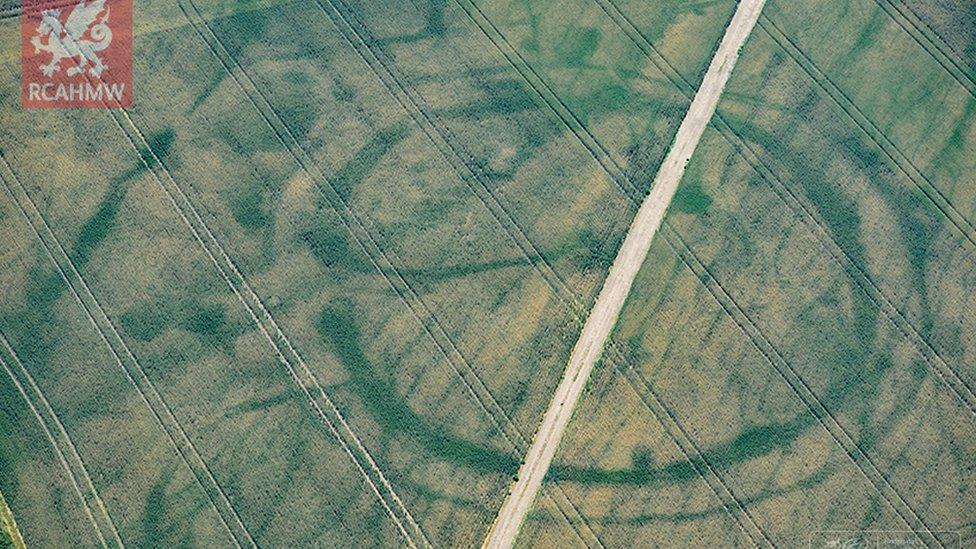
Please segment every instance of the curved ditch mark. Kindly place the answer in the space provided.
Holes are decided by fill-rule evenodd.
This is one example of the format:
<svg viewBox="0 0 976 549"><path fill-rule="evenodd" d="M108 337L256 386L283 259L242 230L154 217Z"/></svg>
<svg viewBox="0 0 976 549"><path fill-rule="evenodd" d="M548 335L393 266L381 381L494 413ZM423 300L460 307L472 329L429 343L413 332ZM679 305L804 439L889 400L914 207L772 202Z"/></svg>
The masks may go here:
<svg viewBox="0 0 976 549"><path fill-rule="evenodd" d="M332 181L328 179L316 168L319 178L314 177L303 159L289 144L284 135L305 154L307 153L292 132L288 125L284 123L267 98L245 70L230 54L223 44L203 19L192 0L190 6L202 22L203 27L229 57L231 62L239 69L250 85L254 87L272 113L270 116L260 108L241 80L233 74L228 62L222 58L200 29L180 2L179 7L198 35L226 72L230 75L252 105L299 166L316 186L330 201L333 210L367 254L380 273L397 293L401 292L394 283L377 263L375 257L369 253L369 249L362 237L356 235L352 225L365 229L357 217L351 211ZM268 321L291 355L297 360L310 384L314 386L322 398L344 428L344 432L353 440L354 447L360 452L374 474L378 476L379 482L388 492L394 503L404 515L414 531L426 545L430 544L423 532L383 474L370 454L348 424L337 408L321 387L302 357L297 352L237 268L206 226L202 225L217 248ZM313 397L309 394L310 401L330 427L392 518L403 535L411 545L415 545L413 539L381 493L378 486L353 454L350 448L316 403ZM265 334L303 391L307 391L305 386L294 373L291 363L286 359L268 333ZM240 297L240 293L227 277L226 272L214 261L227 281ZM323 180L335 197L324 191L318 180ZM272 117L283 126L284 136L271 121ZM263 326L252 311L252 315L256 323L266 332ZM375 246L375 241L367 231L366 239ZM193 208L187 197L183 194L183 199ZM343 216L343 211L350 216L351 220Z"/></svg>
<svg viewBox="0 0 976 549"><path fill-rule="evenodd" d="M157 424L166 434L170 442L203 490L234 543L239 546L238 534L228 523L223 512L229 512L238 527L253 547L253 541L229 500L166 402L147 376L141 365L122 338L63 247L30 196L20 183L19 179L4 155L0 152L0 161L13 176L13 180L38 220L33 220L27 210L10 187L5 178L0 178L7 192L18 208L75 299L125 375L152 413ZM54 247L67 265L67 270L76 278L81 291L70 281L65 269L56 258ZM44 228L44 232L54 243L53 247L42 235L38 225ZM96 314L106 326L101 326L96 318ZM135 148L143 159L141 149ZM121 353L116 349L115 345L121 346ZM92 305L85 304L85 297ZM111 335L112 343L106 332Z"/></svg>
<svg viewBox="0 0 976 549"><path fill-rule="evenodd" d="M320 336L326 340L350 376L349 385L387 435L404 433L437 456L446 456L450 462L480 472L512 476L517 470L519 463L514 456L442 432L414 412L403 398L399 397L389 373L383 372L366 356L362 346L362 337L352 301L340 298L325 306L319 315L316 328ZM603 485L663 486L694 480L696 476L695 467L705 462L718 469L729 469L788 446L797 440L804 430L814 425L815 419L811 414L801 414L786 422L755 425L723 443L703 450L689 460L653 467L638 462L632 469L610 470L554 465L547 479L556 481ZM618 369L623 370L623 362L617 361Z"/></svg>
<svg viewBox="0 0 976 549"><path fill-rule="evenodd" d="M822 244L833 261L845 271L872 300L878 301L886 316L923 356L928 361L934 356L934 360L943 362L949 370L949 379L937 368L936 373L959 398L966 402L962 395L968 386L957 389L950 377L956 376L964 386L963 381L907 318L881 290L868 274L831 235L831 231L825 228L796 194L783 184L772 169L762 161L761 157L731 125L720 112L716 112L713 119L715 127L734 150L756 170L788 207L799 214L814 231L826 239ZM598 3L607 2L617 14L615 18L610 11L605 10L618 26L662 72L665 76L688 97L692 92L692 85L680 73L610 0L592 0ZM760 19L759 26L763 23L764 14ZM875 145L881 148L878 142L874 141Z"/></svg>
<svg viewBox="0 0 976 549"><path fill-rule="evenodd" d="M753 425L734 438L713 447L695 453L694 457L685 461L676 461L657 467L636 467L629 469L616 469L610 470L587 468L570 465L553 465L547 479L551 480L613 486L617 485L664 486L691 481L702 475L705 468L727 470L753 459L768 455L778 449L786 448L793 444L807 428L813 426L814 418L805 413L786 422ZM615 356L611 361L620 375L630 366L626 360ZM644 379L644 384L651 384Z"/></svg>
<svg viewBox="0 0 976 549"><path fill-rule="evenodd" d="M319 314L315 327L319 335L329 342L331 348L350 376L349 384L386 435L403 434L425 447L435 456L478 472L489 472L500 473L509 477L517 472L518 462L513 456L448 435L429 424L427 420L416 414L404 399L392 397L398 394L395 386L387 373L379 371L366 356L361 345L362 338L352 302L345 299L336 299Z"/></svg>
<svg viewBox="0 0 976 549"><path fill-rule="evenodd" d="M240 302L244 306L252 320L267 340L271 344L277 358L286 366L293 380L309 400L319 416L337 438L345 451L350 452L347 443L341 439L338 430L315 400L307 385L319 386L317 382L308 369L300 355L291 347L289 342L284 336L258 296L252 290L236 265L204 222L189 198L176 182L162 159L154 156L151 161L156 166L165 174L175 190L169 188L164 181L150 168L152 175L196 240ZM241 280L242 286L254 299L257 307L270 322L276 333L280 335L289 351L296 357L310 381L304 382L291 363L285 356L266 326L261 323L255 310L247 303L239 287L234 285L230 277L217 260L216 255L220 255L236 276ZM341 424L344 420L320 386L319 392L326 403L339 418ZM145 139L127 112L123 111L129 124L141 140ZM206 234L216 248L217 252L208 248L200 233ZM357 460L353 459L363 476L368 475ZM177 195L190 212L189 216L180 206ZM121 131L126 132L116 120ZM193 224L193 220L197 221L199 228ZM367 476L367 481L375 488Z"/></svg>
<svg viewBox="0 0 976 549"><path fill-rule="evenodd" d="M682 261L696 276L754 346L801 400L810 412L845 452L850 460L917 536L922 532L929 533L933 532L891 484L887 477L879 470L872 460L844 428L805 381L773 345L750 317L738 304L671 226L666 224L665 240ZM891 498L892 494L908 511L911 518L906 517ZM940 540L930 535L937 544L942 545Z"/></svg>
<svg viewBox="0 0 976 549"><path fill-rule="evenodd" d="M719 493L723 491L730 497L735 505L767 543L772 544L765 532L753 519L751 515L738 501L721 478L717 475L713 469L708 470L715 476L714 480L703 471L699 471L703 479L715 495L726 507L730 515L753 541L758 544L753 532L749 532ZM639 206L640 198L634 196L627 192L624 186L619 184L618 179L621 176L628 185L636 190L636 186L610 157L610 163L605 163L601 157L595 153L577 131L573 133L612 180L618 183L618 187L631 202ZM546 103L568 127L572 128L559 111L545 97L542 93L526 75L485 28L481 22L458 0L458 4L492 43L506 58L509 62L543 98ZM687 438L685 430L662 404L661 409L674 422L673 426L669 425L668 430L677 446L685 455L688 460L692 459L685 446L696 447L693 440L688 439L684 440L674 433L678 433ZM531 65L525 62L514 48L510 45L505 37L484 14L477 6L472 3L472 7L527 66L538 77ZM664 424L659 411L652 408L638 387L631 379L627 377L634 389L656 417ZM661 404L656 395L652 394L650 399L651 403ZM599 147L605 151L599 141L593 138ZM584 132L591 137L593 136L583 127ZM556 100L565 107L557 95ZM715 480L721 489L715 487ZM612 347L612 341L608 345L608 349ZM549 88L550 93L555 93ZM570 110L571 115L575 117Z"/></svg>
<svg viewBox="0 0 976 549"><path fill-rule="evenodd" d="M351 18L341 10L332 0L328 0L330 6L340 21L337 21L333 14L326 9L319 0L316 0L316 3L323 13L327 15L341 32L343 36L372 71L384 84L391 95L406 111L412 115L412 111L408 108L403 99L398 96L387 81L383 77L383 73L374 66L360 48L356 47L356 40L362 43L364 48L383 68L387 75L403 92L406 96L408 101L413 101L412 97L406 91L391 69L373 50L369 41L360 34L349 20ZM500 431L506 438L513 437L524 445L528 445L525 437L518 430L502 408L498 405L494 398L484 385L480 378L475 375L475 379L480 383L487 393L488 397L491 401L492 405L496 407L495 413L501 415L505 421L505 426L511 430L511 434L507 434L503 431ZM573 295L558 278L555 284L544 277L550 287L557 286L563 289L570 297L561 301L569 307L569 312L573 315L578 318L579 314L573 305L574 302ZM457 353L469 368L466 360L448 336L445 341L451 346L451 350ZM357 20L356 23L362 31L368 34L368 30L362 22ZM597 545L602 545L602 543L597 535L590 530ZM489 198L494 198L490 193L485 185L484 189ZM427 115L415 103L414 105L421 113L421 115ZM494 414L490 414L497 427L497 421ZM557 508L565 515L565 511L557 504ZM574 507L567 497L566 502L572 507ZM440 328L438 321L434 318L438 328ZM421 305L426 308L426 305L420 300ZM578 530L574 528L574 532L580 534ZM582 541L588 545L584 539L580 536ZM581 522L586 526L585 521L581 519ZM355 39L350 38L349 34L355 37ZM422 124L422 127L426 130L426 126ZM574 520L569 522L574 525ZM508 440L509 444L515 444ZM432 135L428 132L428 136Z"/></svg>
<svg viewBox="0 0 976 549"><path fill-rule="evenodd" d="M885 304L881 308L906 339L914 345L927 361L933 360L942 362L950 370L949 379L945 379L946 374L938 370L936 372L956 395L967 402L962 396L968 388L962 379L921 335L901 311L897 309L871 278L837 241L830 236L830 232L822 227L817 219L801 201L791 191L781 184L771 169L764 165L771 175L762 174L791 209L799 208L807 220L818 226L823 235L838 249L828 250L831 256L845 271L852 274L861 289L871 295L872 299L877 299ZM717 122L716 127L735 149L745 159L758 171L762 172L755 164L762 163L757 153L753 151L746 140L733 129L720 113L716 113ZM652 44L647 44L648 56L657 63L659 57L671 70L670 78L683 78L654 48ZM957 389L956 384L950 380L954 375L965 386ZM747 149L754 158L742 153L743 149ZM789 194L790 198L783 197L782 192ZM842 255L843 259L835 257L838 252ZM735 139L729 137L726 132L732 133ZM874 145L881 146L876 140ZM762 26L762 17L759 24Z"/></svg>
<svg viewBox="0 0 976 549"><path fill-rule="evenodd" d="M276 355L289 371L292 378L309 400L321 419L325 423L355 464L411 546L415 544L385 500L361 463L355 458L347 442L343 440L338 430L318 404L308 386L315 387L327 406L346 429L372 469L380 476L381 482L386 481L368 453L348 427L338 410L321 388L302 358L294 349L260 299L252 290L234 262L230 258L204 222L189 198L176 182L166 166L160 159L154 156L154 165L158 165L175 189L175 194L153 170L153 176L193 235L247 311L256 325L275 350ZM234 285L226 271L221 266L214 253L201 238L201 231L207 235L236 277L240 279L243 287L254 300L257 307L269 321L273 330L282 340L286 348L298 361L308 380L303 381L265 326L260 321L255 311L247 302L238 287ZM177 194L190 211L191 217L200 224L200 229L195 227L177 201ZM124 115L130 125L144 142L144 137L127 112L123 110ZM113 114L113 119L126 136L131 139ZM186 13L181 4L180 9ZM193 27L199 34L199 29Z"/></svg>
<svg viewBox="0 0 976 549"><path fill-rule="evenodd" d="M19 375L15 373L0 352L0 364L7 373L43 430L72 486L83 506L86 514L102 546L109 547L111 540L113 546L124 547L116 527L93 483L91 477L64 426L32 376L26 368L4 335L0 332L0 346L9 355L19 371ZM56 426L53 434L49 422ZM70 455L66 456L62 444L67 450ZM20 376L25 379L27 383L21 383ZM103 528L110 537L107 541ZM86 486L84 491L80 484Z"/></svg>
<svg viewBox="0 0 976 549"><path fill-rule="evenodd" d="M469 10L462 4L459 1L458 4L462 9L476 24L479 28L485 35L499 50L499 51L503 53L508 61L526 80L540 95L546 103L557 115L567 126L571 131L577 138L590 152L593 157L604 169L604 170L611 178L615 183L618 183L618 187L624 194L628 198L633 202L639 202L637 198L631 195L626 191L625 187L619 184L618 177L623 172L620 168L611 157L609 164L614 166L618 169L615 171L610 171L614 169L608 165L604 163L600 156L595 153L588 145L580 134L573 129L572 125L568 122L566 120L559 111L559 110L550 103L546 97L534 84L525 74L519 67L518 64L511 59L508 54L491 35L485 28L479 20L473 16ZM473 9L477 11L501 38L507 44L508 44L507 40L494 25L477 7L478 6L472 4ZM721 500L718 493L712 484L713 483L708 482L709 479L703 476L709 486L713 491L717 497ZM738 504L733 495L732 497L730 492L729 494L732 498L737 504L739 508L743 511L747 518L751 519L750 514ZM752 523L764 538L768 541L768 538L759 526L753 521ZM631 186L636 189L632 182L624 175L622 180L627 182ZM557 102L558 102L565 107L565 105L551 90L549 90L556 98ZM526 64L531 71L538 77L537 73L532 69L531 65ZM715 476L717 477L720 484L724 487L724 484L719 477ZM591 137L592 137L587 130L583 127L584 132ZM602 144L601 144L593 138L601 149L602 149ZM517 51L512 48L515 54L521 58ZM684 447L679 443L679 448L685 451ZM570 115L575 119L575 115L570 110ZM740 526L745 532L745 528L740 521ZM752 532L747 534L752 538ZM542 81L543 85L547 86L544 81ZM680 427L680 423L676 425ZM598 543L600 538L597 538ZM571 506L572 504L570 501L569 503ZM690 456L686 456L690 459ZM353 30L354 34L356 32ZM512 47L509 45L510 49ZM739 520L736 518L737 522ZM362 23L359 24L362 26ZM752 539L755 541L755 538Z"/></svg>
<svg viewBox="0 0 976 549"><path fill-rule="evenodd" d="M909 200L907 204L900 203L902 199L892 195L891 190L885 187L884 180L898 175L889 169L878 153L862 140L839 136L834 138L824 134L823 138L828 146L836 146L849 152L849 166L863 174L868 191L873 190L883 203L888 205L891 211L905 213L895 216L894 222L908 253L907 261L910 271L911 288L920 301L913 326L918 325L919 337L924 339L935 330L929 298L929 288L926 278L928 254L948 220L943 216L933 213L924 204ZM831 192L832 185L820 186L812 182L829 180L815 158L807 158L808 147L794 151L780 135L789 135L795 127L783 123L776 132L765 131L756 126L739 122L741 133L759 145L767 154L776 159L790 159L790 172L803 175L791 178L805 188L805 196L814 198L811 206L834 234L833 239L843 242L853 263L867 266L869 262L854 225L860 225L860 215L853 200L846 200L842 207L824 207L825 204L837 203L843 191ZM814 110L818 107L813 97L816 92L810 91L810 101L803 104ZM799 122L814 114L803 111L793 118ZM881 312L887 316L893 316L890 310L881 307ZM918 222L930 214L933 222ZM909 329L901 337L912 341ZM916 347L924 350L924 345L915 341ZM845 215L837 216L837 212L846 211ZM949 353L943 346L942 354ZM929 359L923 352L922 359ZM904 316L900 309L897 314Z"/></svg>
<svg viewBox="0 0 976 549"><path fill-rule="evenodd" d="M683 77L680 77L680 73L679 72L678 74L676 70L675 73L677 73L679 77L680 78L683 80ZM908 507L910 511L914 514L914 510L913 510L909 507ZM855 460L855 464L857 465L857 463ZM760 21L760 26L761 24L761 19ZM620 23L618 22L617 24L619 25ZM900 494L898 497L900 498ZM898 329L901 330L901 328ZM875 486L876 488L878 487L876 486ZM896 494L898 493L896 492L895 492ZM633 41L633 36L632 39ZM672 69L673 71L673 66ZM765 17L764 15L763 17ZM663 56L662 57L663 59ZM689 86L690 88L690 85ZM835 243L836 245L836 242ZM907 338L907 335L906 336Z"/></svg>
<svg viewBox="0 0 976 549"><path fill-rule="evenodd" d="M495 400L493 395L488 391L487 387L470 366L466 359L440 325L438 320L429 310L424 302L417 296L415 291L400 274L389 260L385 257L385 253L379 248L366 228L361 225L361 222L342 200L341 195L339 198L343 211L348 210L354 221L365 232L366 238L377 250L373 253L378 253L382 259L389 263L393 273L396 277L396 280L391 280L384 270L377 264L376 267L395 291L397 292L423 326L443 354L462 380L467 386L469 390L483 408L487 407L486 402L497 409L497 413L508 418L504 411ZM374 263L377 261L375 255L370 254L370 248L364 244L361 238L355 236L355 233L349 225L349 220L344 220L347 226ZM452 358L453 354L460 358L461 362L466 369L465 373L469 373L474 378L474 382L466 379ZM495 416L486 409L486 413L495 426L503 436L508 437L502 426L498 424ZM419 305L425 312L426 316L418 313L409 299L410 295L418 301ZM486 392L487 397L483 396L479 397L476 391L480 389ZM397 280L401 282L405 285L406 289L399 289L396 284ZM427 324L423 319L429 317L433 322L433 327ZM514 430L514 425L509 418L506 425ZM523 437L516 430L515 437ZM365 57L363 58L371 68L373 68ZM439 340L437 336L442 336L443 341ZM356 51L362 56L362 52L357 49ZM396 256L390 252L394 259ZM319 7L324 10L320 3ZM268 102L269 108L273 109ZM264 98L266 103L268 98ZM406 298L403 293L407 294Z"/></svg>
<svg viewBox="0 0 976 549"><path fill-rule="evenodd" d="M346 204L343 196L332 187L332 182L319 172L316 167L316 169L322 180L329 184L329 189L337 196L333 198L328 192L323 192L330 202L333 202L333 209L350 232L353 237L366 253L373 265L387 281L394 290L399 294L401 299L405 302L419 321L421 316L413 308L410 302L406 296L404 296L404 292L409 292L415 295L411 287L402 278L399 273L386 258L383 251L379 249L373 238L361 223L354 213L349 208ZM388 270L396 275L397 279L406 285L406 290L400 288L395 280L391 280L387 273L388 271L375 262L384 260L392 267ZM249 96L249 98L252 102L252 105L261 112L264 117L266 122L279 136L286 148L291 149L281 136L280 132L276 129L274 127L267 115L265 115ZM267 98L258 89L258 93L261 94L265 104L274 112L274 110ZM296 154L292 151L293 155L303 168L308 174L308 168L300 160ZM253 86L253 81L250 80L250 76L235 62L235 64L240 68L247 79ZM364 237L357 235L356 228L360 229L366 233ZM341 212L346 212L353 217L351 221L343 216ZM460 372L457 373L465 383L469 383ZM377 249L372 254L369 244L370 244ZM429 333L430 327L421 321ZM240 82L239 83L246 95L248 93ZM280 123L285 124L279 117L275 116L275 117ZM434 339L435 343L439 343L434 335L430 334ZM286 124L285 126L285 132L290 133ZM447 356L446 352L442 348L441 351ZM377 254L378 254L381 259L377 259ZM229 70L225 64L225 69L229 71ZM328 245L331 243L327 242L324 244ZM335 202L336 202L340 205L336 206ZM469 385L469 390L474 390L470 387ZM316 181L314 177L312 181ZM211 50L216 54L216 51ZM422 302L421 305L425 307Z"/></svg>
<svg viewBox="0 0 976 549"><path fill-rule="evenodd" d="M512 475L519 465L513 456L439 432L425 420L412 411L405 400L394 398L397 394L389 374L382 371L366 357L362 345L362 336L352 302L339 297L320 312L316 330L327 341L350 376L350 386L387 433L408 432L410 436L429 448L454 446L450 451L434 453L452 457L449 461L478 471ZM728 469L792 444L804 430L814 425L815 416L803 413L787 421L755 425L726 442L705 450L697 457L689 461L675 462L656 468L637 467L623 470L608 470L554 465L549 479L586 484L661 485L695 479L693 465L703 458L717 468ZM840 402L855 392L846 382L838 381L833 399ZM621 369L627 361L618 359L617 363Z"/></svg>
<svg viewBox="0 0 976 549"><path fill-rule="evenodd" d="M685 457L686 461L673 464L665 474L685 474L689 480L692 474L702 480L743 532L758 548L764 544L775 547L767 532L758 522L742 500L719 474L717 468L679 420L676 415L638 371L632 368L622 368L622 361L619 357L615 360L608 357L617 348L608 346L607 360L615 364L615 369L622 374L635 394L644 406L664 428L675 445ZM749 524L745 524L738 514L742 515ZM751 433L745 433L746 438L752 438ZM756 538L757 532L761 541ZM742 440L742 434L737 439Z"/></svg>
<svg viewBox="0 0 976 549"><path fill-rule="evenodd" d="M892 324L932 368L942 381L967 408L974 411L966 396L966 387L956 387L953 377L962 381L961 377L920 333L918 329L907 317L883 292L878 284L862 265L860 260L850 255L859 253L845 250L834 235L836 228L825 227L816 214L797 194L781 183L783 177L779 177L748 141L733 130L730 122L722 121L739 140L734 141L726 137L727 141L761 178L766 181L781 200L811 228L813 233L820 236L817 240L835 263L851 278L862 292L875 302Z"/></svg>
<svg viewBox="0 0 976 549"><path fill-rule="evenodd" d="M723 506L707 508L699 511L690 511L675 513L646 513L622 519L610 516L590 517L590 521L603 525L643 526L648 522L662 522L670 524L677 524L693 522L719 516L728 512ZM796 493L800 493L822 485L829 477L831 472L824 468L802 480L788 486L767 490L760 494L741 498L742 503L747 506L754 506L769 502L774 499Z"/></svg>
<svg viewBox="0 0 976 549"><path fill-rule="evenodd" d="M834 102L916 187L935 207L945 215L959 232L972 246L976 248L976 230L968 219L958 212L941 190L923 173L914 164L860 109L841 88L836 85L796 44L788 35L786 35L768 16L763 15L757 23L777 45L790 56L793 60L815 84L831 98Z"/></svg>
<svg viewBox="0 0 976 549"><path fill-rule="evenodd" d="M887 315L891 321L933 368L936 373L959 400L976 416L976 398L971 387L962 377L921 334L918 330L892 302L882 293L880 289L867 273L849 255L828 233L827 238L837 247L839 252L850 265L845 267L842 260L840 265L846 270L852 267L869 286L860 285L867 292L871 294L873 299L878 299L891 314ZM795 46L789 49L764 25L765 16L761 16L758 24L780 47L784 49L819 87L826 92L826 88L794 54ZM785 192L789 194L811 221L819 226L815 218L791 191L780 184ZM890 159L895 160L865 129L865 133ZM943 214L958 228L957 224L942 210ZM748 145L743 138L741 145L748 149ZM839 101L828 92L832 99L840 106ZM751 152L758 161L759 155L750 149ZM774 174L770 181L778 181ZM836 251L830 250L831 256L835 255ZM848 116L855 120L852 115L848 112ZM907 176L907 171L901 170ZM963 236L969 237L963 232Z"/></svg>

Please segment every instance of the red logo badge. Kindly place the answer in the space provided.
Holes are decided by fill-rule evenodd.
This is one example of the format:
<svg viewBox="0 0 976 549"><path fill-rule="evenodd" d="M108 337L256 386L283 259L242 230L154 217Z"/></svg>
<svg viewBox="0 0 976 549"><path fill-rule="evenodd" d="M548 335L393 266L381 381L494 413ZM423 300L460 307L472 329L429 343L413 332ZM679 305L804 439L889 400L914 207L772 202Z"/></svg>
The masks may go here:
<svg viewBox="0 0 976 549"><path fill-rule="evenodd" d="M21 25L22 45L21 54L22 67L21 92L22 106L32 108L59 108L74 107L109 108L130 107L132 102L132 0L24 0Z"/></svg>

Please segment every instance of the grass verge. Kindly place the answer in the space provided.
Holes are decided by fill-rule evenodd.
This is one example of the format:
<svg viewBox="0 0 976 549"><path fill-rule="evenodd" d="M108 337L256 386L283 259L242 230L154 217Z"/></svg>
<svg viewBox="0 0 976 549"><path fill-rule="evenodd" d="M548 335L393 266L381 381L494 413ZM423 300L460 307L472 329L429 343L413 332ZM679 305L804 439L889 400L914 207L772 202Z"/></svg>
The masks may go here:
<svg viewBox="0 0 976 549"><path fill-rule="evenodd" d="M1 492L0 495L0 549L25 549L25 544L14 519L13 515Z"/></svg>

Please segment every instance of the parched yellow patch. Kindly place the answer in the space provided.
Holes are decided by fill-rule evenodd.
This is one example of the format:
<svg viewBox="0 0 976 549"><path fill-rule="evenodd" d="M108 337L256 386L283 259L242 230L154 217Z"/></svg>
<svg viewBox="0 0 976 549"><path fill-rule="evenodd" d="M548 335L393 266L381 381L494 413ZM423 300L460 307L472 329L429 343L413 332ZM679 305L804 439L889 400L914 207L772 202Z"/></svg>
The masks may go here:
<svg viewBox="0 0 976 549"><path fill-rule="evenodd" d="M22 536L17 526L12 513L1 492L0 495L0 528L9 536L13 543L14 549L25 549L26 547Z"/></svg>
<svg viewBox="0 0 976 549"><path fill-rule="evenodd" d="M550 292L539 277L529 277L526 282L516 309L514 307L506 308L505 318L512 318L506 325L513 328L505 338L494 338L479 352L479 360L495 362L527 343L536 333L543 318L543 314L550 299Z"/></svg>
<svg viewBox="0 0 976 549"><path fill-rule="evenodd" d="M604 174L595 169L585 183L577 186L577 191L569 208L568 212L558 211L553 211L551 215L545 215L545 212L540 212L539 218L536 222L539 229L557 234L565 230L567 224L575 225L577 220L584 219L587 212L599 211L598 204L606 200L606 193L608 189L608 182Z"/></svg>
<svg viewBox="0 0 976 549"><path fill-rule="evenodd" d="M531 281L531 286L521 309L517 315L515 321L517 326L536 326L541 322L543 313L547 304L549 303L550 294L538 279L533 278ZM529 334L529 332L523 332L518 334L524 340Z"/></svg>
<svg viewBox="0 0 976 549"><path fill-rule="evenodd" d="M590 177L586 184L582 186L581 191L576 197L570 208L570 215L576 218L588 212L593 211L597 203L604 200L608 182L605 175L601 172L595 170Z"/></svg>

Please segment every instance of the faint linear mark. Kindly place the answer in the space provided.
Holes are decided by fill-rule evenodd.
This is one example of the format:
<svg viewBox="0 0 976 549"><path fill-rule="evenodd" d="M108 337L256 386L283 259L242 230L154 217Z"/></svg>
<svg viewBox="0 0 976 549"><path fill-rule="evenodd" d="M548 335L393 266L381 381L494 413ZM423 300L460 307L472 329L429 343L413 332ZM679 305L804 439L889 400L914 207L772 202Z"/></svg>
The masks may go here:
<svg viewBox="0 0 976 549"><path fill-rule="evenodd" d="M906 506L913 515L917 516L912 508L905 503ZM618 21L611 16L611 17L618 26L620 26L620 25L619 21ZM620 16L626 20L626 17L624 16L623 15L621 11L620 13L618 9L617 11L620 15ZM608 0L607 0L610 5L614 8L616 8L616 6L611 2ZM862 467L857 463L859 462L854 461L854 463L858 468ZM880 490L877 485L872 484L880 493ZM904 502L904 499L899 495L898 494L899 499L903 502ZM636 41L629 33L628 36L630 36L631 40L634 40L636 43ZM663 69L659 67L662 71L663 73L664 71L667 77L667 73ZM601 163L601 167L602 165L606 170L606 166L605 165ZM892 488L891 488L894 492L897 496L897 492ZM688 83L687 88L691 88L690 83L689 85ZM605 9L604 7L604 11L607 11L606 7ZM495 42L496 41L492 40L493 43L495 43ZM840 444L840 442L838 439L838 444ZM638 33L638 35L643 36L639 34L639 30ZM885 482L887 483L887 481L885 478ZM599 0L594 0L597 1L598 1L599 4ZM765 17L764 15L760 17ZM760 21L760 26L761 24L761 19ZM636 32L636 27L634 29ZM645 40L645 42L650 42ZM496 47L497 47L497 43L496 42ZM530 85L532 85L531 83L530 81ZM817 402L819 403L819 399ZM862 469L862 473L864 473L863 471ZM868 477L869 479L870 481L870 477ZM890 483L888 486L890 487ZM482 30L484 31L483 27ZM601 7L603 7L602 4ZM607 14L610 15L610 13ZM627 20L628 22L630 21L628 20ZM481 27L480 24L479 27ZM641 48L642 50L644 49L642 48ZM678 87L681 88L681 86ZM611 174L610 174L611 176L613 175ZM633 200L632 197L631 200ZM884 478L883 475L882 478ZM672 69L673 71L673 66ZM683 76L682 79L683 81ZM867 477L866 473L865 474ZM676 70L675 72L677 72ZM629 196L628 198L630 198ZM470 17L470 14L469 15ZM653 49L653 46L652 47ZM663 56L662 57L663 59ZM521 75L521 72L520 73ZM687 82L686 83L687 85ZM811 411L812 413L812 410ZM839 427L839 424L838 425ZM846 435L846 432L845 433Z"/></svg>
<svg viewBox="0 0 976 549"><path fill-rule="evenodd" d="M89 308L61 265L57 260L51 247L41 234L34 222L5 179L0 178L5 189L24 217L36 237L40 240L45 251L70 290L72 295L85 312L86 316L110 351L130 382L150 409L158 425L164 430L168 438L203 490L236 545L241 546L235 533L219 509L211 489L217 492L221 505L226 506L243 532L250 545L255 545L232 505L169 407L145 373L138 361L119 334L87 284L29 195L19 182L18 177L4 155L0 151L0 161L13 176L13 180L22 193L48 235L54 243L72 273L80 283L83 294L94 304ZM124 356L134 365L136 376L125 366L125 362L92 313L93 308L104 321L112 337L122 347ZM187 456L188 452L195 460L210 484L209 488ZM168 428L164 420L170 421L174 425ZM158 401L155 407L149 400ZM141 387L137 379L147 387ZM163 412L159 412L157 406L162 408ZM180 444L185 444L187 448L182 448Z"/></svg>
<svg viewBox="0 0 976 549"><path fill-rule="evenodd" d="M685 242L670 224L665 224L665 239L674 252L702 284L723 310L805 405L808 410L844 451L857 468L910 528L916 529L920 524L924 532L931 533L932 531L897 491L869 457L816 395L806 382L783 357L759 328ZM892 493L918 523L913 525L890 499ZM877 484L879 480L891 493L885 493ZM867 471L860 461L867 462Z"/></svg>
<svg viewBox="0 0 976 549"><path fill-rule="evenodd" d="M952 224L969 242L972 246L976 247L976 229L966 217L959 213L944 194L877 126L871 119L867 117L846 93L804 53L794 41L780 29L773 20L764 14L757 23L777 44L828 96L919 190Z"/></svg>
<svg viewBox="0 0 976 549"><path fill-rule="evenodd" d="M894 0L874 0L883 11L930 56L962 87L968 92L971 97L976 98L976 84L966 69L962 67L957 58L946 53L943 48L924 31L919 24L897 6L901 3ZM902 4L918 21L939 38L943 45L953 53L958 54L955 50L936 33L907 5ZM893 14L892 9L904 18L904 22ZM910 27L915 30L922 38L915 35L909 28ZM929 45L924 44L926 40Z"/></svg>
<svg viewBox="0 0 976 549"><path fill-rule="evenodd" d="M9 354L20 373L27 381L28 390L23 385L0 352L0 363L20 393L43 430L49 441L81 502L98 538L104 548L109 546L99 522L105 522L116 547L124 547L116 527L92 481L84 462L80 456L60 419L30 373L26 368L4 335L0 332L0 346ZM56 427L56 436L34 402L39 401L45 414L49 415ZM67 447L71 460L80 471L77 475L69 463L69 458L61 448L62 444ZM77 476L81 477L89 495L83 494ZM93 500L98 511L93 511L89 499ZM99 520L94 517L96 513L102 516ZM34 392L33 397L27 393Z"/></svg>

